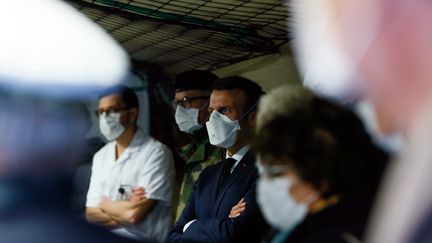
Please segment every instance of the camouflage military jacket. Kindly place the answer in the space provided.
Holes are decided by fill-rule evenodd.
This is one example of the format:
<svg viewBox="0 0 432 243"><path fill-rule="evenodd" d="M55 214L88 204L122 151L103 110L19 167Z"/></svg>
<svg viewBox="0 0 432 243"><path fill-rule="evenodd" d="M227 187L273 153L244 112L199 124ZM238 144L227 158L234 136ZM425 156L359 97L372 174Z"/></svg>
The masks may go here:
<svg viewBox="0 0 432 243"><path fill-rule="evenodd" d="M206 138L200 143L192 143L184 146L180 149L179 154L186 162L184 172L184 176L182 181L176 215L176 220L179 218L186 204L192 189L193 184L198 178L201 172L207 167L223 160L225 156L225 150L216 146L212 146L209 142L208 138Z"/></svg>

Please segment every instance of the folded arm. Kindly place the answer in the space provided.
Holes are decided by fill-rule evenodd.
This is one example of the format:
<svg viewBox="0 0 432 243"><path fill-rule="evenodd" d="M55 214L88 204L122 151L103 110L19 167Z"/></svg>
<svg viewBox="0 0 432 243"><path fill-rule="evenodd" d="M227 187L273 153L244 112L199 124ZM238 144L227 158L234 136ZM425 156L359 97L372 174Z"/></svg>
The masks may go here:
<svg viewBox="0 0 432 243"><path fill-rule="evenodd" d="M86 218L88 222L108 227L113 228L117 227L121 224L115 220L107 214L102 211L101 209L92 207L87 207L85 213Z"/></svg>
<svg viewBox="0 0 432 243"><path fill-rule="evenodd" d="M227 215L223 218L196 219L194 211L195 206L194 203L194 191L192 194L187 205L178 221L173 229L170 233L170 242L228 242L237 237L237 234L245 234L250 225L250 224L259 223L259 210L255 200L255 189L253 185L242 200L238 204L242 210L239 210L240 214L235 217L230 217ZM196 220L183 232L183 226L195 218Z"/></svg>
<svg viewBox="0 0 432 243"><path fill-rule="evenodd" d="M112 201L108 199L103 199L99 204L101 211L108 215L113 219L121 224L135 224L139 223L146 218L149 213L154 207L157 203L157 200L149 199L145 198L137 201Z"/></svg>

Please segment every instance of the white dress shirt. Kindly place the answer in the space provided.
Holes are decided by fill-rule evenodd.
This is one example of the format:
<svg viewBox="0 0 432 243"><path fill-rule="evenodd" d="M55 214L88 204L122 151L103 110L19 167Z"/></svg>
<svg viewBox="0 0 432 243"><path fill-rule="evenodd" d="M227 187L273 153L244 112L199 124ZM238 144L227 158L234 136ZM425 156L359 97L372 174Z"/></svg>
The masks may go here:
<svg viewBox="0 0 432 243"><path fill-rule="evenodd" d="M147 238L152 240L165 241L170 225L170 211L174 174L174 168L172 155L170 149L164 145L138 129L133 139L130 144L117 160L115 160L115 153L116 145L115 141L109 143L96 153L93 159L92 174L89 189L87 196L86 207L98 207L100 200L104 197L108 198L114 201L119 200L127 200L132 194L132 188L142 187L145 189L147 198L157 200L157 204L141 223L134 225L124 226L114 232L129 236L136 236L132 238L142 239ZM123 193L119 193L119 188L123 188Z"/></svg>
<svg viewBox="0 0 432 243"><path fill-rule="evenodd" d="M232 173L237 165L250 149L251 147L251 145L247 145L243 147L242 147L238 152L231 156L230 157L227 150L226 154L226 158L232 158L236 160L236 161L232 167L231 168L230 173Z"/></svg>

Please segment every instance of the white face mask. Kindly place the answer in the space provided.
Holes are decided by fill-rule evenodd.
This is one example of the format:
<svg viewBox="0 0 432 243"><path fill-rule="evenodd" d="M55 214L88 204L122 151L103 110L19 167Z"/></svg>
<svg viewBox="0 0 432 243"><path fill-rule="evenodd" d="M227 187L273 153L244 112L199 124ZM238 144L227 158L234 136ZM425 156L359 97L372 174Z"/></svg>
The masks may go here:
<svg viewBox="0 0 432 243"><path fill-rule="evenodd" d="M289 191L292 185L291 178L283 176L272 179L261 176L258 181L257 188L257 201L267 222L274 227L280 230L287 230L292 229L305 218L308 212L308 207L309 203L300 203L294 200L290 194Z"/></svg>
<svg viewBox="0 0 432 243"><path fill-rule="evenodd" d="M100 130L102 134L108 141L112 141L116 139L125 131L125 127L121 124L120 120L121 114L119 113L112 113L108 115L104 113L99 116L99 122Z"/></svg>
<svg viewBox="0 0 432 243"><path fill-rule="evenodd" d="M237 137L237 133L241 128L239 124L238 120L233 121L228 117L216 111L213 111L206 125L209 137L210 144L220 147L224 148L228 148L234 145L236 141Z"/></svg>
<svg viewBox="0 0 432 243"><path fill-rule="evenodd" d="M200 129L203 125L198 123L199 109L193 108L191 108L187 109L179 105L178 105L176 110L175 117L176 122L180 130L180 131L185 132L191 134L196 131Z"/></svg>

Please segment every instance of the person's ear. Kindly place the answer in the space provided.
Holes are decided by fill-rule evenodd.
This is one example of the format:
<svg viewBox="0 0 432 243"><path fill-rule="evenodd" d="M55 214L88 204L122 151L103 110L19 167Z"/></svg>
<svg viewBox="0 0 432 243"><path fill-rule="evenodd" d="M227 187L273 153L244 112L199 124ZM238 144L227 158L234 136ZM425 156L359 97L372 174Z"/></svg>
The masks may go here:
<svg viewBox="0 0 432 243"><path fill-rule="evenodd" d="M130 120L136 122L137 122L138 118L138 116L139 112L137 108L133 107L135 108L131 108L129 112Z"/></svg>

